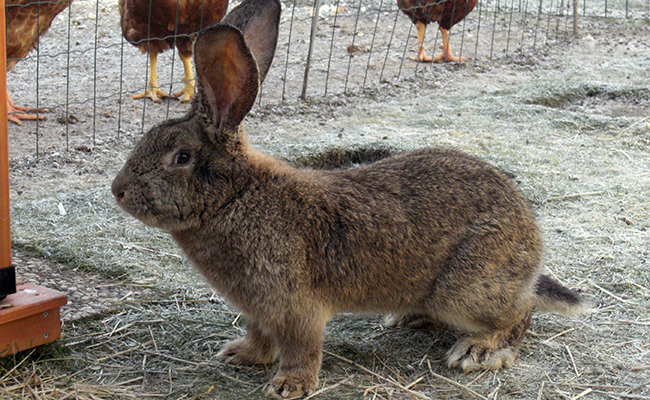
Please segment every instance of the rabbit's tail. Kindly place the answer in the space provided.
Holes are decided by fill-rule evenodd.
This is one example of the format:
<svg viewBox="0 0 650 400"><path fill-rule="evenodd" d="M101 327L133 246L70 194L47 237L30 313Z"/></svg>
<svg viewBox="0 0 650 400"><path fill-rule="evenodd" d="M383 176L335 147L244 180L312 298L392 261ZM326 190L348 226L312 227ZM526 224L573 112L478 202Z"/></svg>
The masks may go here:
<svg viewBox="0 0 650 400"><path fill-rule="evenodd" d="M547 275L541 274L538 278L535 284L535 307L541 311L560 312L564 314L574 315L589 312L590 308L586 301L573 291L562 285Z"/></svg>

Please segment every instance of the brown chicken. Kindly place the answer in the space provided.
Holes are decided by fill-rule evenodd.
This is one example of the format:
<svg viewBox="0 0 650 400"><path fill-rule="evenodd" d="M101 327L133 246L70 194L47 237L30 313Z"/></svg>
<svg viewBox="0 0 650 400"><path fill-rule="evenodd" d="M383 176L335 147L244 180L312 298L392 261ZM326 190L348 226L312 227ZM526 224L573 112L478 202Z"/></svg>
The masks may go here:
<svg viewBox="0 0 650 400"><path fill-rule="evenodd" d="M451 62L466 61L467 59L463 57L458 58L453 56L449 45L449 30L456 24L464 19L474 8L477 4L478 0L397 0L398 6L411 20L416 26L418 34L418 48L416 57L410 58L419 62ZM429 57L425 55L424 36L426 27L430 22L438 22L443 42L443 50L442 54L434 58Z"/></svg>
<svg viewBox="0 0 650 400"><path fill-rule="evenodd" d="M125 38L144 53L148 53L150 62L150 70L148 88L142 93L131 96L135 99L148 97L157 102L162 98L170 97L179 98L183 102L191 100L194 95L195 86L191 62L192 50L192 42L196 34L201 28L220 21L224 17L228 4L228 0L119 0L122 31ZM173 95L164 92L157 86L157 55L175 46L184 65L184 88Z"/></svg>
<svg viewBox="0 0 650 400"><path fill-rule="evenodd" d="M50 0L46 1L28 0L6 0L6 45L7 71L12 71L18 61L26 57L28 53L38 46L39 39L50 27L55 17L69 6L71 0ZM46 111L14 105L8 92L7 95L7 106L8 120L20 125L22 120L30 120L43 119L42 115L28 113L36 111L42 112Z"/></svg>

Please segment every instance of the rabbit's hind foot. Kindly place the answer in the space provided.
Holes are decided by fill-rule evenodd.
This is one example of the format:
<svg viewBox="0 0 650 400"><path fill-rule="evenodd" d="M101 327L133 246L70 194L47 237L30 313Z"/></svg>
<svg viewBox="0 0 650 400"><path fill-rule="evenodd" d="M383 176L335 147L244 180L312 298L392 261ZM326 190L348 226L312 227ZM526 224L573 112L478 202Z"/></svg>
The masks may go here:
<svg viewBox="0 0 650 400"><path fill-rule="evenodd" d="M504 367L509 368L513 364L526 331L529 326L531 316L529 312L516 326L506 330L488 331L463 338L459 340L447 353L447 363L450 368L459 368L465 373L481 370L497 370Z"/></svg>
<svg viewBox="0 0 650 400"><path fill-rule="evenodd" d="M497 370L503 367L509 368L512 365L517 353L517 348L507 347L499 349L489 349L490 345L489 341L479 339L475 337L470 337L459 340L448 353L448 366L451 368L459 368L465 373L471 372L483 369L492 370Z"/></svg>

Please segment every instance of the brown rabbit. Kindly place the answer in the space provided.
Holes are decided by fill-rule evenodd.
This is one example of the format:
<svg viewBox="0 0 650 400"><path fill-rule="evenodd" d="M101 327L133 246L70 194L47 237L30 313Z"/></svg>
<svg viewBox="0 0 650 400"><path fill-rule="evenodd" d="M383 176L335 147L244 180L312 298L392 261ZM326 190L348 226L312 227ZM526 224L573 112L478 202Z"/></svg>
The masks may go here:
<svg viewBox="0 0 650 400"><path fill-rule="evenodd" d="M297 169L251 148L241 124L254 103L261 83L272 61L277 40L280 9L278 0L246 0L221 23L207 28L195 40L195 58L199 94L189 115L157 125L142 138L111 187L119 206L148 225L167 230L199 270L219 292L245 315L247 326L245 338L227 343L218 356L229 362L244 364L267 364L279 357L279 370L266 389L270 396L288 397L309 394L317 388L324 328L332 314L347 311L426 317L467 332L448 352L448 365L467 371L511 366L535 307L571 312L583 305L580 297L541 273L542 241L536 221L525 199L502 172L475 158L454 150L426 149L391 157L368 165L343 171Z"/></svg>

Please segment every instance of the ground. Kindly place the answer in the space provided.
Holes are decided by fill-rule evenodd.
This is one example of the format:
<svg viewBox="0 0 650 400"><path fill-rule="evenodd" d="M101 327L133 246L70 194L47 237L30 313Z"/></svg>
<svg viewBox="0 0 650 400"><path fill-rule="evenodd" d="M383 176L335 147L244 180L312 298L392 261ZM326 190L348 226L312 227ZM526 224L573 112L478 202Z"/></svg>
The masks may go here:
<svg viewBox="0 0 650 400"><path fill-rule="evenodd" d="M344 94L311 96L306 101L264 102L256 106L246 122L251 142L262 151L295 163L320 165L325 149L380 149L396 152L428 146L453 147L478 156L511 174L537 214L546 242L545 271L590 300L596 312L574 317L536 313L513 368L464 375L444 367L444 354L458 335L445 329L385 329L379 316L337 315L326 328L320 398L403 399L407 398L650 399L650 278L647 271L650 247L650 24L639 20L583 20L579 36L493 58L480 55L466 64L407 66L411 73ZM165 234L145 227L116 208L110 192L110 183L144 128L187 109L175 102L143 105L121 95L124 122L116 129L117 97L102 98L94 114L92 102L75 107L76 124L64 125L56 121L67 114L60 108L45 123L10 127L12 238L19 278L68 292L70 304L63 314L63 338L53 344L0 360L0 398L170 398L232 399L262 398L262 387L278 367L240 367L222 364L214 358L225 341L242 336L245 328L236 312L211 291ZM39 135L39 155L35 156L35 132ZM103 72L109 80L117 67ZM17 81L20 64L10 79Z"/></svg>

